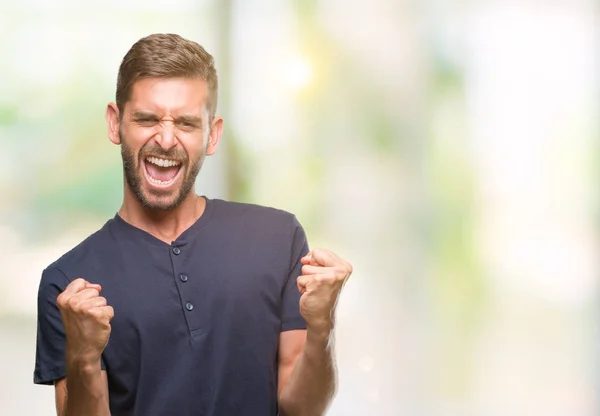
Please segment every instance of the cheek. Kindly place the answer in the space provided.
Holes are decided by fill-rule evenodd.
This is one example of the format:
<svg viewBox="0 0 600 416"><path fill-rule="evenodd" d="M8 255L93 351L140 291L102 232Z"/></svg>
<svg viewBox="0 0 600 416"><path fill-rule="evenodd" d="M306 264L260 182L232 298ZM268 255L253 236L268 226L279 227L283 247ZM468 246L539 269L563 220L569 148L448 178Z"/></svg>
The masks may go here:
<svg viewBox="0 0 600 416"><path fill-rule="evenodd" d="M125 132L121 136L121 142L126 144L128 147L136 156L147 147L149 146L155 134L154 134L150 129L136 128Z"/></svg>
<svg viewBox="0 0 600 416"><path fill-rule="evenodd" d="M156 129L139 127L132 129L130 134L133 142L136 146L140 148L147 144L157 133Z"/></svg>
<svg viewBox="0 0 600 416"><path fill-rule="evenodd" d="M187 154L190 160L197 160L204 154L205 150L205 144L201 136L192 138L180 140L181 145Z"/></svg>

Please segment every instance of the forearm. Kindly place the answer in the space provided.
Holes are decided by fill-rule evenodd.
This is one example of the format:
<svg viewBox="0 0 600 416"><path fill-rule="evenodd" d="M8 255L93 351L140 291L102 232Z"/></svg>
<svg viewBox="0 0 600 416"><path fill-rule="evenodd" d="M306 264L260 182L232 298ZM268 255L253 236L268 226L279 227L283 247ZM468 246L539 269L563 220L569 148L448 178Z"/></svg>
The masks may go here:
<svg viewBox="0 0 600 416"><path fill-rule="evenodd" d="M75 362L70 362L67 366L67 394L65 402L65 407L60 416L110 416L110 412L107 388L106 383L102 375L100 361L94 364Z"/></svg>
<svg viewBox="0 0 600 416"><path fill-rule="evenodd" d="M307 340L303 351L279 397L279 410L281 416L319 416L324 414L336 392L336 380L337 376L335 367L333 330L319 331L313 331L309 328L307 332Z"/></svg>

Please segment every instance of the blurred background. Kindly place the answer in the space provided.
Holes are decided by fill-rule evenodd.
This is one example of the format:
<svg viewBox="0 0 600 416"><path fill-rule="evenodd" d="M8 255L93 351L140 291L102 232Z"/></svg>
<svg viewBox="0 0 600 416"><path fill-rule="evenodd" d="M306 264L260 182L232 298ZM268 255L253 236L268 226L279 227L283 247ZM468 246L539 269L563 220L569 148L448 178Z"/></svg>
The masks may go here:
<svg viewBox="0 0 600 416"><path fill-rule="evenodd" d="M599 218L600 126L599 3L581 0L370 0L169 0L52 0L0 0L0 370L0 415L54 415L53 388L33 385L37 291L41 270L102 225L120 207L122 188L120 152L107 139L103 110L113 100L119 61L134 42L152 32L173 32L201 43L215 56L221 84L219 113L226 118L226 130L219 153L205 162L196 190L210 197L257 203L293 211L306 229L311 245L328 247L354 262L355 271L339 304L337 337L340 389L329 415L600 415L598 222Z"/></svg>

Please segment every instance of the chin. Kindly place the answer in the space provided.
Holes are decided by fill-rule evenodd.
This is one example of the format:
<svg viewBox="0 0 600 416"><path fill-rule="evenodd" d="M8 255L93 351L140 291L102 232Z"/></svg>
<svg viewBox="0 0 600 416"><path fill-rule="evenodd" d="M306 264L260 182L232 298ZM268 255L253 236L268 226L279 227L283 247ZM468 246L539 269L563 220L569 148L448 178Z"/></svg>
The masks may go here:
<svg viewBox="0 0 600 416"><path fill-rule="evenodd" d="M150 192L146 191L142 198L138 198L142 204L144 206L153 210L162 211L168 211L173 209L180 205L184 198L182 198L178 195L160 196L155 195L154 192Z"/></svg>

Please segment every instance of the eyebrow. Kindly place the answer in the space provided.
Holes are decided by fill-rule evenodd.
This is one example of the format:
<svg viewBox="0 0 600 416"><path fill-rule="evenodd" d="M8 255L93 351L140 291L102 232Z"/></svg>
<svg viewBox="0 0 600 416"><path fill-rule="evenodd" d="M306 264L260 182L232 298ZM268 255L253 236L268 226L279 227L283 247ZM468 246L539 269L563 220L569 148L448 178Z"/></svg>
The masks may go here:
<svg viewBox="0 0 600 416"><path fill-rule="evenodd" d="M132 119L136 120L145 119L158 119L157 115L151 112L143 111L135 111L132 115Z"/></svg>

